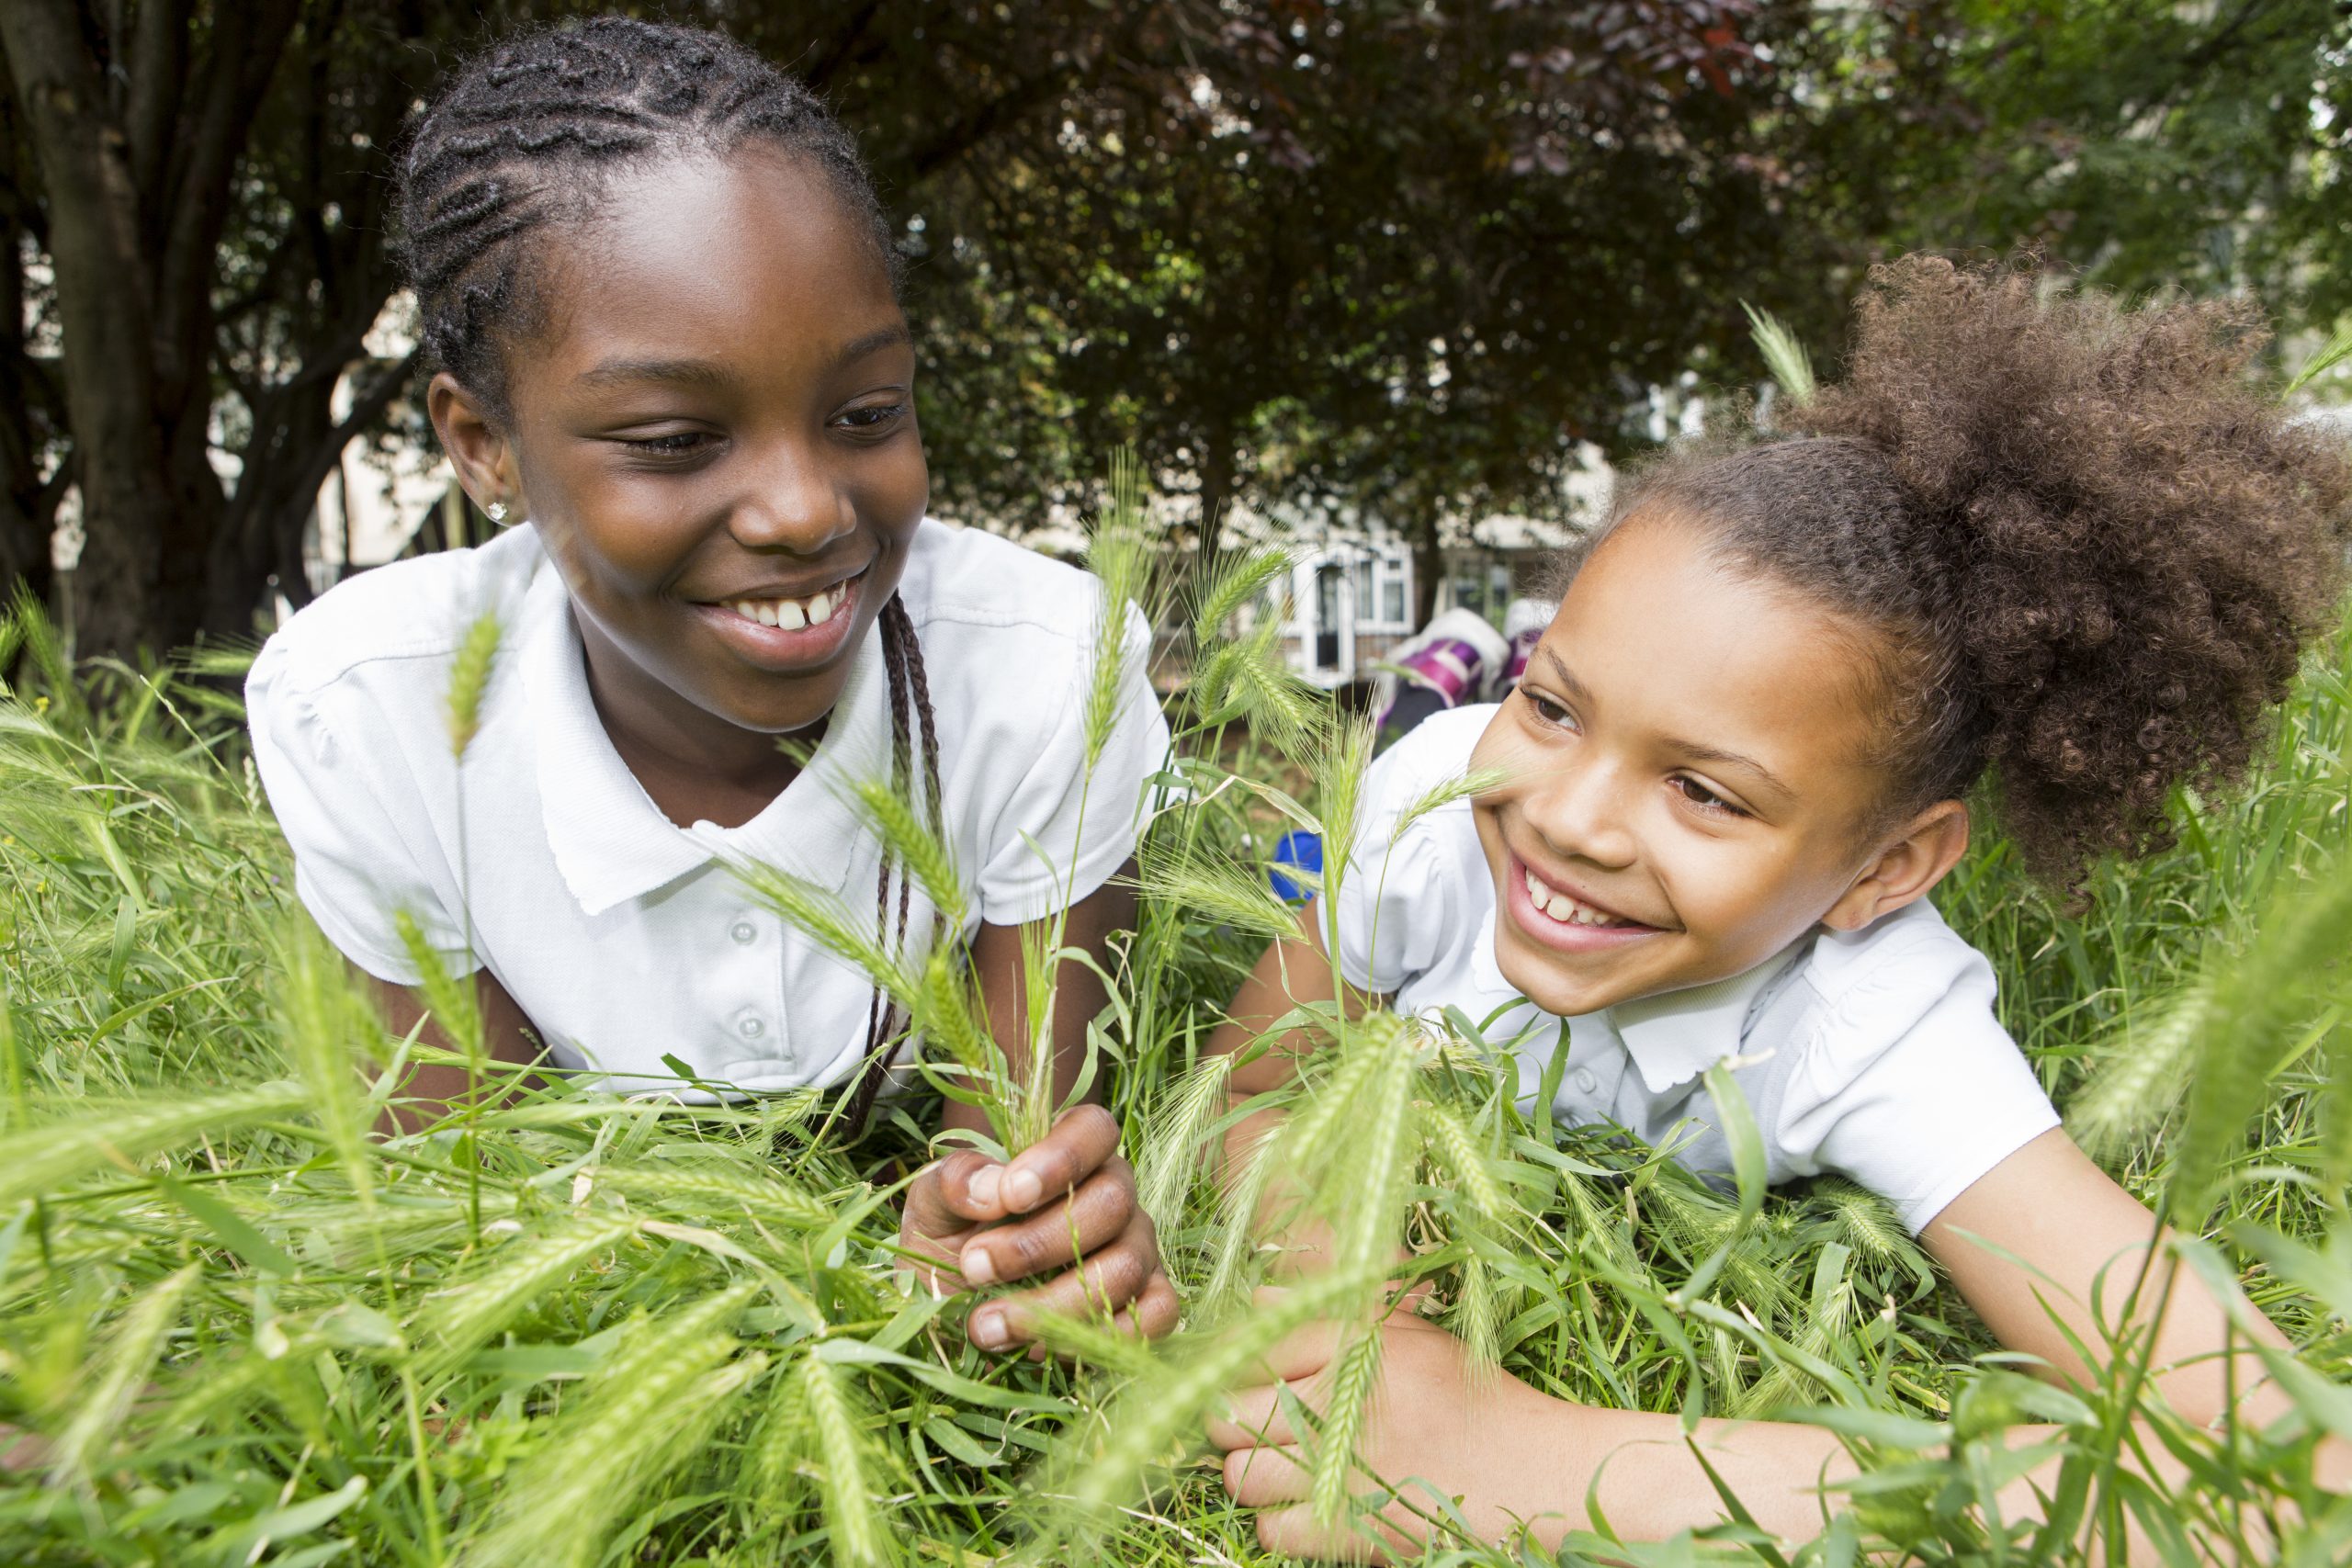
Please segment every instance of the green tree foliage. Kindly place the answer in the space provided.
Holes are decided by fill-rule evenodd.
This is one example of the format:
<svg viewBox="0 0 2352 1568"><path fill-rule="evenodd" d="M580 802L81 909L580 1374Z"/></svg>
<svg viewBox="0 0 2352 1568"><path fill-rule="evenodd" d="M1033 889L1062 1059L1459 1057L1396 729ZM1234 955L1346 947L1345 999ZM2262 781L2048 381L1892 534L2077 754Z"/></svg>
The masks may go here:
<svg viewBox="0 0 2352 1568"><path fill-rule="evenodd" d="M2035 243L2112 289L2253 289L2290 325L2327 324L2352 306L2352 11L2333 0L2089 1L1905 0L1887 6L1850 7L1807 39L1824 101L1808 167L1831 185L1843 224L1887 251Z"/></svg>
<svg viewBox="0 0 2352 1568"><path fill-rule="evenodd" d="M1133 442L1154 475L1191 475L1203 512L1234 500L1369 502L1431 550L1442 514L1559 508L1561 471L1580 439L1620 452L1643 444L1652 385L1756 378L1742 299L1830 348L1858 268L1895 250L2038 242L2113 286L2256 287L2296 321L2326 321L2352 303L2343 182L2352 25L2333 0L2007 5L1946 0L1861 6L1784 0L1136 0L706 1L691 16L735 33L808 78L861 134L912 262L910 302L927 358L923 411L942 504L1021 526L1091 494L1094 452ZM72 627L85 653L246 632L269 585L304 600L303 546L318 486L356 440L423 437L414 365L361 341L398 286L383 220L399 123L446 64L497 30L597 9L675 9L547 0L459 7L392 0L20 0L0 7L0 570L49 597L47 536L74 485L88 534Z"/></svg>

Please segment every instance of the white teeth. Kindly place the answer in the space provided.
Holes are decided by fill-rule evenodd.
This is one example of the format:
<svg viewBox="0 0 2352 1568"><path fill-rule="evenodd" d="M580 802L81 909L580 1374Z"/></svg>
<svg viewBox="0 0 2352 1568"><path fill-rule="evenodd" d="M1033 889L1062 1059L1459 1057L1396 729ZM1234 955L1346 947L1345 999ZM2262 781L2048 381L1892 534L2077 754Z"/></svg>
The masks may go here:
<svg viewBox="0 0 2352 1568"><path fill-rule="evenodd" d="M796 629L820 625L831 619L848 602L846 584L835 589L820 592L802 600L736 601L728 603L725 607L747 619L781 629Z"/></svg>
<svg viewBox="0 0 2352 1568"><path fill-rule="evenodd" d="M1618 926L1632 923L1583 905L1565 894L1555 891L1544 883L1531 870L1524 873L1530 903L1558 922L1586 926Z"/></svg>

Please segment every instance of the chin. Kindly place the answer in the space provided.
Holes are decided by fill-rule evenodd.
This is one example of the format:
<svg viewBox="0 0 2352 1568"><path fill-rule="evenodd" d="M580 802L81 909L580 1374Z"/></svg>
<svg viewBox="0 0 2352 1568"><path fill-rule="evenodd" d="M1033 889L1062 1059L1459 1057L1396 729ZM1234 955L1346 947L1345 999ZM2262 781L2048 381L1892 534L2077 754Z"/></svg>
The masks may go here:
<svg viewBox="0 0 2352 1568"><path fill-rule="evenodd" d="M1639 978L1630 974L1613 974L1610 965L1594 974L1571 974L1559 957L1515 942L1498 929L1496 958L1500 974L1517 991L1551 1016L1566 1018L1596 1012L1644 993Z"/></svg>

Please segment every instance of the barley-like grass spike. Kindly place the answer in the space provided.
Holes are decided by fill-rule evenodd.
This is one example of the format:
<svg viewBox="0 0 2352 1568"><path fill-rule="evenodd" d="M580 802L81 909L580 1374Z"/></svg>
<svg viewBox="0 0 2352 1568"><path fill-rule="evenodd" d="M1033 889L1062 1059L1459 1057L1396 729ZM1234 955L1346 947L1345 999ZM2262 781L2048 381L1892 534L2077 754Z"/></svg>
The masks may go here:
<svg viewBox="0 0 2352 1568"><path fill-rule="evenodd" d="M1743 302L1743 308L1751 322L1753 338L1771 375L1792 402L1800 406L1813 400L1817 387L1809 355L1796 335L1775 317Z"/></svg>
<svg viewBox="0 0 2352 1568"><path fill-rule="evenodd" d="M1182 1215L1184 1198L1202 1168L1206 1132L1226 1112L1233 1055L1205 1055L1164 1098L1148 1122L1153 1134L1146 1142L1136 1163L1137 1203L1165 1229L1173 1227Z"/></svg>
<svg viewBox="0 0 2352 1568"><path fill-rule="evenodd" d="M194 1262L140 1292L114 1329L92 1372L73 1385L74 1414L49 1458L52 1483L86 1483L124 1426L153 1374L166 1337L178 1319L183 1298L202 1272L202 1264Z"/></svg>
<svg viewBox="0 0 2352 1568"><path fill-rule="evenodd" d="M943 918L944 930L961 931L967 907L956 859L948 845L927 826L912 803L885 781L867 778L849 785L854 804L877 834L890 857L909 869Z"/></svg>
<svg viewBox="0 0 2352 1568"><path fill-rule="evenodd" d="M853 1387L851 1373L812 1350L800 1358L795 1371L799 1381L814 1456L821 1467L820 1487L837 1568L868 1568L885 1560L883 1527L874 1506L869 1477L873 1467L862 1428L862 1403Z"/></svg>
<svg viewBox="0 0 2352 1568"><path fill-rule="evenodd" d="M2153 1023L2138 1021L2143 1009L2127 1015L2121 1038L2107 1051L2091 1081L2069 1103L2066 1119L2069 1133L2085 1151L2097 1158L2119 1159L2142 1139L2154 1133L2177 1107L2186 1084L2193 1050L2213 1006L2213 986L2210 976L2196 980L2156 1010Z"/></svg>
<svg viewBox="0 0 2352 1568"><path fill-rule="evenodd" d="M485 612L473 622L453 660L447 694L448 729L453 757L461 761L479 730L481 705L492 674L502 635L501 624L494 612Z"/></svg>
<svg viewBox="0 0 2352 1568"><path fill-rule="evenodd" d="M1350 1499L1350 1483L1356 1472L1358 1449L1368 1420L1379 1374L1385 1339L1370 1323L1355 1325L1340 1350L1314 1454L1309 1488L1313 1516L1328 1526L1344 1520Z"/></svg>
<svg viewBox="0 0 2352 1568"><path fill-rule="evenodd" d="M429 1299L421 1314L423 1335L438 1343L440 1366L455 1365L594 1258L634 1235L635 1223L625 1218L560 1222L548 1232L507 1242L490 1253L486 1262Z"/></svg>
<svg viewBox="0 0 2352 1568"><path fill-rule="evenodd" d="M1292 558L1281 550L1268 549L1238 553L1218 562L1205 592L1200 595L1194 613L1193 628L1195 649L1226 643L1225 626L1244 605L1291 570ZM1265 618L1279 626L1279 616Z"/></svg>
<svg viewBox="0 0 2352 1568"><path fill-rule="evenodd" d="M800 1187L773 1174L759 1176L713 1161L684 1165L599 1167L594 1173L595 1182L634 1199L650 1200L701 1219L710 1218L716 1206L735 1206L764 1223L797 1232L822 1231L838 1217L838 1212Z"/></svg>
<svg viewBox="0 0 2352 1568"><path fill-rule="evenodd" d="M256 1122L298 1112L307 1104L307 1090L297 1083L277 1082L212 1095L103 1104L68 1120L17 1132L0 1141L0 1213L28 1199L55 1193L93 1170L113 1170L115 1156L136 1161L206 1136L221 1136Z"/></svg>

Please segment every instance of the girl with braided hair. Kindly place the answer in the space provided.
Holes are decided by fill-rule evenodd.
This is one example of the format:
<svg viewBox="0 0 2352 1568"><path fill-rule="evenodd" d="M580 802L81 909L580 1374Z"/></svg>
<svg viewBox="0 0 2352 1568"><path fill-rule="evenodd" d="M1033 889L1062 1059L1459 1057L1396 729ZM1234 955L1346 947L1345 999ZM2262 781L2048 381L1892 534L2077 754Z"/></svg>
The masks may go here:
<svg viewBox="0 0 2352 1568"><path fill-rule="evenodd" d="M2153 1216L2072 1145L2033 1071L1994 1016L1994 972L1927 901L1968 845L1973 786L2034 870L2065 888L2091 858L2161 843L2169 792L2235 778L2344 586L2352 458L2341 435L2291 417L2248 378L2259 321L2244 304L2156 303L2132 310L2023 269L1969 270L1916 256L1873 275L1847 378L1793 411L1764 444L1675 451L1623 485L1610 521L1563 570L1565 600L1508 699L1435 716L1373 765L1363 784L1359 863L1297 939L1269 949L1213 1049L1240 1051L1306 1000L1385 994L1406 1014L1450 1006L1522 1039L1521 1093L1555 1084L1555 1118L1623 1126L1702 1171L1729 1173L1734 1156L1705 1075L1719 1065L1746 1100L1773 1180L1834 1171L1886 1198L2002 1342L2065 1381L2125 1328L2153 1335L2154 1390L2188 1422L2268 1425L2290 1406L2211 1292L2151 1249ZM1721 1518L1717 1475L1774 1537L1815 1534L1856 1467L1833 1433L1815 1426L1706 1421L1688 1445L1676 1416L1589 1409L1474 1366L1451 1335L1402 1311L1390 1316L1363 1460L1390 1484L1421 1478L1497 1539L1524 1521L1550 1541L1600 1517L1628 1539L1661 1539ZM1357 1543L1315 1523L1281 1382L1240 1391L1211 1432L1270 1549L1337 1555ZM1272 1373L1317 1405L1339 1337L1329 1325L1299 1335L1271 1358ZM1278 1086L1316 1040L1298 1035L1234 1071L1242 1096ZM2054 1463L2026 1463L2000 1499L2006 1519L2038 1518ZM1501 784L1417 817L1413 804L1476 771ZM2324 1484L2352 1485L2346 1449L2331 1438L2316 1456ZM1403 1503L1383 1515L1384 1548L1415 1540L1420 1528ZM1250 1159L1274 1111L1236 1127L1227 1160ZM2145 1464L2177 1462L2152 1439Z"/></svg>
<svg viewBox="0 0 2352 1568"><path fill-rule="evenodd" d="M1132 905L1110 882L1135 850L1141 791L1164 757L1167 733L1142 668L1149 630L1130 613L1120 715L1089 776L1084 717L1102 593L1094 580L1004 541L927 521L928 476L911 394L915 362L885 218L850 136L807 91L729 39L689 28L606 18L508 38L462 66L417 123L401 168L403 239L433 373L428 410L464 490L506 530L487 544L381 567L324 594L269 639L247 685L258 771L296 854L298 891L327 935L384 989L396 1031L424 1018L407 916L432 949L473 973L492 1053L512 1063L546 1059L607 1089L699 1095L835 1087L861 1122L904 1026L864 977L749 897L729 863L765 863L871 908L880 942L917 961L938 942L966 947L997 1037L1025 1056L1023 929L1066 915L1063 942L1100 955ZM1047 1280L976 1309L967 1329L984 1348L1024 1345L1035 1313L1113 1308L1125 1327L1164 1334L1176 1307L1108 1112L1080 1104L1010 1165L966 1150L923 1170L909 1192L903 1239L949 1285ZM970 911L954 931L847 806L848 784L888 775L952 848ZM503 633L471 741L453 759L444 697L469 630L487 611ZM1101 982L1069 963L1052 1023L1057 1094L1075 1085ZM413 1120L466 1089L461 1070L423 1066L407 1082ZM971 1107L948 1106L948 1127L981 1126Z"/></svg>

